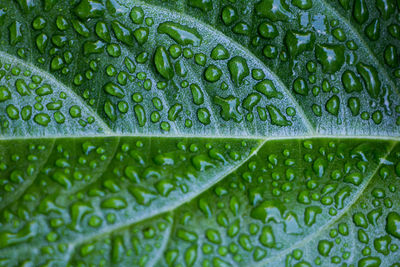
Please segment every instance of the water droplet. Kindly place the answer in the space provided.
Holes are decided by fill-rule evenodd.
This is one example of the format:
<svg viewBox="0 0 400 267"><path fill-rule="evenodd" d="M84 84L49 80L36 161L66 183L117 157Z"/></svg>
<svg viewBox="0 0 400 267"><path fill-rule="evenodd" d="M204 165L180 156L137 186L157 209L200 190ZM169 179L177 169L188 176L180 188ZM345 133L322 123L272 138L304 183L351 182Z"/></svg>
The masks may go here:
<svg viewBox="0 0 400 267"><path fill-rule="evenodd" d="M276 107L272 105L269 105L266 107L269 113L271 120L271 124L283 127L284 126L288 126L292 125L292 123L286 119L286 118Z"/></svg>
<svg viewBox="0 0 400 267"><path fill-rule="evenodd" d="M207 110L209 109L203 108L199 108L197 112L197 116L199 120L202 124L206 125L210 124L211 120L210 122L210 116L211 116L209 111Z"/></svg>
<svg viewBox="0 0 400 267"><path fill-rule="evenodd" d="M370 24L365 28L365 33L370 40L374 41L378 40L378 39L380 35L380 23L378 19L373 19Z"/></svg>
<svg viewBox="0 0 400 267"><path fill-rule="evenodd" d="M239 122L242 120L242 116L238 109L239 107L239 102L238 98L231 95L226 98L223 98L218 96L214 97L214 101L217 105L221 106L221 115L224 120L228 121L231 119L235 121L235 122Z"/></svg>
<svg viewBox="0 0 400 267"><path fill-rule="evenodd" d="M196 261L197 257L197 245L190 247L186 250L184 259L185 259L186 266L193 266Z"/></svg>
<svg viewBox="0 0 400 267"><path fill-rule="evenodd" d="M138 24L142 24L144 19L144 12L142 8L138 6L134 7L133 7L130 13L130 17L133 23Z"/></svg>
<svg viewBox="0 0 400 267"><path fill-rule="evenodd" d="M356 64L358 73L360 74L364 81L365 82L367 91L371 97L377 99L381 93L381 84L380 79L379 79L377 70L373 67L360 62L361 63Z"/></svg>
<svg viewBox="0 0 400 267"><path fill-rule="evenodd" d="M158 33L165 34L169 36L179 44L185 46L187 45L200 46L202 39L201 35L198 33L197 29L193 28L173 22L164 22L159 25L158 29Z"/></svg>
<svg viewBox="0 0 400 267"><path fill-rule="evenodd" d="M159 46L156 50L154 58L154 63L158 72L159 72L161 76L168 80L172 79L174 76L174 69L173 69L171 60L168 53L167 52L166 48L163 46Z"/></svg>
<svg viewBox="0 0 400 267"><path fill-rule="evenodd" d="M106 42L110 42L111 40L111 36L109 30L107 26L104 22L100 21L98 22L97 23L95 29L97 36Z"/></svg>
<svg viewBox="0 0 400 267"><path fill-rule="evenodd" d="M26 96L30 94L30 91L24 80L20 79L18 79L17 81L16 79L15 85L17 92L22 96Z"/></svg>
<svg viewBox="0 0 400 267"><path fill-rule="evenodd" d="M61 172L57 171L51 177L52 179L60 185L67 189L71 188L72 184L71 182L65 174Z"/></svg>
<svg viewBox="0 0 400 267"><path fill-rule="evenodd" d="M44 113L40 113L36 115L35 114L34 120L36 123L42 126L47 126L50 122L51 121L49 115Z"/></svg>
<svg viewBox="0 0 400 267"><path fill-rule="evenodd" d="M10 40L10 44L13 46L22 41L23 37L22 30L22 25L20 22L16 21L15 21L9 26Z"/></svg>
<svg viewBox="0 0 400 267"><path fill-rule="evenodd" d="M209 229L207 230L206 231L206 236L209 241L215 244L220 244L221 242L221 237L218 231L217 231L213 229Z"/></svg>
<svg viewBox="0 0 400 267"><path fill-rule="evenodd" d="M340 106L340 100L338 96L336 95L334 95L327 101L325 106L327 111L331 114L335 116L337 116L339 112Z"/></svg>
<svg viewBox="0 0 400 267"><path fill-rule="evenodd" d="M333 246L333 242L326 240L320 240L318 244L318 250L321 255L325 257L329 256L329 254Z"/></svg>
<svg viewBox="0 0 400 267"><path fill-rule="evenodd" d="M175 188L175 186L172 180L168 179L164 179L156 183L155 187L160 195L167 197Z"/></svg>
<svg viewBox="0 0 400 267"><path fill-rule="evenodd" d="M383 116L381 111L375 111L372 115L372 120L373 120L375 124L380 124L382 122Z"/></svg>
<svg viewBox="0 0 400 267"><path fill-rule="evenodd" d="M323 72L332 74L340 70L343 65L345 60L344 51L344 47L341 45L326 44L322 45L321 44L317 44L316 46L315 53L317 60L321 63L323 71Z"/></svg>
<svg viewBox="0 0 400 267"><path fill-rule="evenodd" d="M134 45L134 41L132 33L130 30L119 22L117 21L113 21L112 23L112 27L116 37L118 40L127 45L132 46Z"/></svg>
<svg viewBox="0 0 400 267"><path fill-rule="evenodd" d="M65 122L65 116L60 112L58 111L54 113L54 117L55 121L59 124L61 124Z"/></svg>
<svg viewBox="0 0 400 267"><path fill-rule="evenodd" d="M311 8L312 6L312 0L292 0L292 4L303 10L307 10Z"/></svg>
<svg viewBox="0 0 400 267"><path fill-rule="evenodd" d="M101 17L104 13L105 9L101 1L93 0L83 0L75 7L74 12L78 17L85 20L91 18Z"/></svg>
<svg viewBox="0 0 400 267"><path fill-rule="evenodd" d="M291 17L291 13L290 13L288 5L285 1L286 0L262 0L262 1L256 4L255 6L255 10L257 14L258 15L269 19L274 22L277 21L285 21L289 18Z"/></svg>
<svg viewBox="0 0 400 267"><path fill-rule="evenodd" d="M376 7L379 9L380 13L384 20L386 20L390 18L390 16L394 13L396 9L396 5L395 1L387 0L377 0L376 3Z"/></svg>
<svg viewBox="0 0 400 267"><path fill-rule="evenodd" d="M182 105L180 104L176 104L174 105L169 109L168 114L168 118L170 121L174 121L178 118L179 114L183 109Z"/></svg>
<svg viewBox="0 0 400 267"><path fill-rule="evenodd" d="M21 115L22 119L26 121L30 119L32 115L32 107L30 106L27 106L23 107L21 111Z"/></svg>
<svg viewBox="0 0 400 267"><path fill-rule="evenodd" d="M78 20L74 19L73 18L72 23L73 27L76 32L80 35L84 37L89 37L90 33L89 29L85 26L85 24Z"/></svg>
<svg viewBox="0 0 400 267"><path fill-rule="evenodd" d="M253 108L258 104L261 99L261 97L260 95L256 93L251 93L253 94L248 95L244 101L243 102L243 107L250 112L252 112Z"/></svg>
<svg viewBox="0 0 400 267"><path fill-rule="evenodd" d="M36 30L39 30L44 29L47 23L45 19L41 16L39 16L35 18L32 23L32 27Z"/></svg>
<svg viewBox="0 0 400 267"><path fill-rule="evenodd" d="M250 74L247 62L244 58L237 56L233 58L228 62L228 68L231 75L231 78L233 82L236 86L240 86L245 78Z"/></svg>
<svg viewBox="0 0 400 267"><path fill-rule="evenodd" d="M76 118L81 117L81 108L78 106L76 105L74 105L70 108L69 113L70 114L72 118Z"/></svg>
<svg viewBox="0 0 400 267"><path fill-rule="evenodd" d="M95 54L99 54L103 52L104 50L105 45L102 41L98 40L96 41L89 41L85 42L83 46L84 54L85 55Z"/></svg>
<svg viewBox="0 0 400 267"><path fill-rule="evenodd" d="M120 98L124 98L125 96L125 94L121 87L113 83L109 82L103 88L106 93L112 96L114 96Z"/></svg>
<svg viewBox="0 0 400 267"><path fill-rule="evenodd" d="M355 97L350 97L348 101L348 107L349 107L351 111L353 116L357 116L359 114L361 106L359 98Z"/></svg>
<svg viewBox="0 0 400 267"><path fill-rule="evenodd" d="M310 226L314 225L316 221L317 215L321 213L322 213L322 209L320 207L316 206L306 207L304 214L304 221L305 225Z"/></svg>
<svg viewBox="0 0 400 267"><path fill-rule="evenodd" d="M230 56L229 52L228 51L223 45L219 44L212 50L211 54L211 58L215 60L225 60L229 58Z"/></svg>
<svg viewBox="0 0 400 267"><path fill-rule="evenodd" d="M285 38L285 44L288 49L290 57L295 58L300 54L304 52L304 51L311 50L314 46L315 38L315 34L312 32L304 32L289 30L291 31L287 31Z"/></svg>
<svg viewBox="0 0 400 267"><path fill-rule="evenodd" d="M26 242L36 236L39 230L39 226L38 226L37 222L33 221L28 223L16 233L8 232L6 231L0 232L0 248L3 248L8 247L12 245L20 244Z"/></svg>
<svg viewBox="0 0 400 267"><path fill-rule="evenodd" d="M400 214L396 212L391 212L387 215L386 222L386 229L387 233L398 239L400 239Z"/></svg>
<svg viewBox="0 0 400 267"><path fill-rule="evenodd" d="M361 227L365 229L368 227L368 222L364 214L360 212L358 212L353 215L353 221L356 226Z"/></svg>
<svg viewBox="0 0 400 267"><path fill-rule="evenodd" d="M7 106L6 111L7 114L10 119L15 120L19 119L19 112L18 108L11 104Z"/></svg>
<svg viewBox="0 0 400 267"><path fill-rule="evenodd" d="M126 202L123 198L117 197L112 197L102 202L101 205L102 208L110 209L114 209L119 210L123 209L127 207L127 203Z"/></svg>
<svg viewBox="0 0 400 267"><path fill-rule="evenodd" d="M361 92L363 88L360 78L357 76L356 76L354 72L350 70L347 70L343 72L342 77L342 82L345 89L347 93L357 92Z"/></svg>
<svg viewBox="0 0 400 267"><path fill-rule="evenodd" d="M359 24L363 24L368 19L369 15L367 4L365 0L355 0L354 3L353 11L353 15L356 20Z"/></svg>
<svg viewBox="0 0 400 267"><path fill-rule="evenodd" d="M264 201L258 206L252 210L250 216L255 219L257 219L263 222L263 223L267 223L271 221L278 223L282 222L282 218L283 214L286 210L286 208L283 204L276 201Z"/></svg>
<svg viewBox="0 0 400 267"><path fill-rule="evenodd" d="M198 8L204 12L207 12L213 9L213 7L212 0L188 0L189 6L193 7Z"/></svg>
<svg viewBox="0 0 400 267"><path fill-rule="evenodd" d="M227 5L222 9L221 16L222 20L224 23L224 24L228 26L234 23L238 18L238 13L235 7L231 5Z"/></svg>
<svg viewBox="0 0 400 267"><path fill-rule="evenodd" d="M385 49L384 54L385 61L389 66L394 68L397 67L398 63L398 56L397 49L396 47L392 45L388 45Z"/></svg>
<svg viewBox="0 0 400 267"><path fill-rule="evenodd" d="M60 15L61 16L57 16L56 23L58 29L63 31L68 29L69 25L67 20L64 16Z"/></svg>
<svg viewBox="0 0 400 267"><path fill-rule="evenodd" d="M369 256L370 257L363 258L357 262L359 267L363 267L380 266L381 264L381 259L379 257L375 257Z"/></svg>
<svg viewBox="0 0 400 267"><path fill-rule="evenodd" d="M44 53L46 48L49 41L49 39L47 35L43 33L42 33L38 35L36 39L36 43L38 50L42 53Z"/></svg>
<svg viewBox="0 0 400 267"><path fill-rule="evenodd" d="M145 188L137 186L133 187L131 187L129 188L129 192L134 196L136 200L140 205L144 205L147 206L156 198L156 194L149 190Z"/></svg>
<svg viewBox="0 0 400 267"><path fill-rule="evenodd" d="M108 100L107 99L104 105L104 111L109 119L112 121L115 121L117 119L115 106Z"/></svg>
<svg viewBox="0 0 400 267"><path fill-rule="evenodd" d="M147 42L149 34L149 28L141 27L139 28L137 28L133 33L134 36L137 41L140 45L142 45L146 42Z"/></svg>
<svg viewBox="0 0 400 267"><path fill-rule="evenodd" d="M204 75L205 79L209 82L214 82L218 81L221 77L222 76L222 72L218 67L214 65L209 65L211 66L208 66L204 73Z"/></svg>
<svg viewBox="0 0 400 267"><path fill-rule="evenodd" d="M306 96L308 95L308 91L309 89L306 80L304 78L298 77L300 78L296 78L296 79L293 83L293 90L298 94Z"/></svg>
<svg viewBox="0 0 400 267"><path fill-rule="evenodd" d="M136 117L138 121L140 127L141 127L145 126L146 122L146 116L145 109L140 105L135 105L134 109Z"/></svg>

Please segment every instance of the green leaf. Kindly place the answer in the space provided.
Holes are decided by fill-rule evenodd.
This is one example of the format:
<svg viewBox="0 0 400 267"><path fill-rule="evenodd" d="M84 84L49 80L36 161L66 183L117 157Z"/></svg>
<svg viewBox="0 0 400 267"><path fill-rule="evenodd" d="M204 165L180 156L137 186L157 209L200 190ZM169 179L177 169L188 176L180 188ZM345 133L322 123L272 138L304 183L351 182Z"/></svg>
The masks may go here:
<svg viewBox="0 0 400 267"><path fill-rule="evenodd" d="M0 266L332 266L398 266L400 239L400 127L399 2L392 0L317 1L259 0L239 1L217 0L61 0L10 0L0 2Z"/></svg>

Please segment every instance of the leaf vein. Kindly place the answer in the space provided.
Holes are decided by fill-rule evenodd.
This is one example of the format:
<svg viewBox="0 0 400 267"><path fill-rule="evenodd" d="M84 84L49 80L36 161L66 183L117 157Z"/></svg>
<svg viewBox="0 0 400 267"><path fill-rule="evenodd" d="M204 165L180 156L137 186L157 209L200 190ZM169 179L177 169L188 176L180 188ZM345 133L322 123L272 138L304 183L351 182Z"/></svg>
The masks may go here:
<svg viewBox="0 0 400 267"><path fill-rule="evenodd" d="M209 189L213 186L238 169L246 163L251 158L258 153L259 150L266 144L267 140L264 140L245 158L236 165L234 167L230 168L220 175L219 179L211 180L207 183L202 186L201 190L189 193L183 198L169 205L156 210L152 210L144 216L136 216L136 217L119 224L115 224L109 227L104 228L102 231L99 231L94 234L88 235L82 238L74 240L75 241L68 243L73 247L88 241L124 228L130 225L138 223L155 217L165 213L172 212L181 206L185 204L198 196Z"/></svg>
<svg viewBox="0 0 400 267"><path fill-rule="evenodd" d="M20 65L26 66L31 69L43 76L43 78L44 78L50 81L55 84L60 85L61 88L64 89L70 93L72 97L79 105L87 108L93 114L91 114L103 129L105 133L109 134L113 132L105 122L100 117L97 112L93 111L93 109L89 106L87 104L83 99L70 88L68 87L63 83L58 80L51 74L39 68L31 63L21 60L3 51L0 51L0 58L4 58L8 61L13 62Z"/></svg>
<svg viewBox="0 0 400 267"><path fill-rule="evenodd" d="M228 43L230 43L236 46L241 50L252 57L256 61L266 69L284 91L293 103L305 126L310 133L315 133L315 128L309 119L305 114L304 110L292 94L288 88L283 82L280 77L264 64L264 62L255 55L247 48L238 42L214 27L205 23L198 19L188 15L179 11L172 10L164 7L158 6L151 4L145 3L140 0L132 0L132 3L144 6L161 11L179 14L182 17L189 21L193 25L201 25L206 28L214 32Z"/></svg>
<svg viewBox="0 0 400 267"><path fill-rule="evenodd" d="M24 187L23 189L19 190L18 189L16 193L15 191L12 199L7 198L3 199L2 200L0 203L0 210L2 210L9 205L20 198L31 186L35 181L39 175L41 169L49 160L54 148L55 140L51 140L54 142L51 145L50 151L46 159L43 159L43 163L38 169L35 176L27 183L23 185Z"/></svg>
<svg viewBox="0 0 400 267"><path fill-rule="evenodd" d="M372 61L376 64L383 74L390 85L394 92L400 95L399 91L395 89L397 88L394 81L393 80L382 63L381 62L376 56L376 55L365 40L364 39L359 32L353 25L348 18L347 18L340 14L341 13L328 2L329 1L324 0L320 0L320 3L330 11L335 14L335 15L339 20L344 21L348 28L361 43L365 48L367 51L366 55L369 55Z"/></svg>
<svg viewBox="0 0 400 267"><path fill-rule="evenodd" d="M301 247L311 241L326 230L332 226L345 216L358 201L361 197L370 184L373 179L378 172L382 164L383 160L387 158L390 154L398 142L393 142L392 146L388 150L386 154L380 159L380 161L375 170L373 170L369 178L361 188L360 188L355 196L337 216L328 221L325 225L321 227L317 230L300 241L295 243L294 245L283 250L277 254L270 258L269 258L255 266L265 266L265 264L272 263L276 260L281 259L293 250L297 248Z"/></svg>

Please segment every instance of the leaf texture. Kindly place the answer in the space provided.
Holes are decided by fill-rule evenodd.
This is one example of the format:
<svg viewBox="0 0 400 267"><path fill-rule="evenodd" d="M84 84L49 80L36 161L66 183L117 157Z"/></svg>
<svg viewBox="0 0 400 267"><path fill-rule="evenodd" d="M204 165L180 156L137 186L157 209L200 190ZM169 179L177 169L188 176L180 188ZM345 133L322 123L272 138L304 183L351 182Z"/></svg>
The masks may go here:
<svg viewBox="0 0 400 267"><path fill-rule="evenodd" d="M0 266L376 266L398 266L400 256L400 182L399 15L400 3L393 0L292 0L147 0L0 0Z"/></svg>

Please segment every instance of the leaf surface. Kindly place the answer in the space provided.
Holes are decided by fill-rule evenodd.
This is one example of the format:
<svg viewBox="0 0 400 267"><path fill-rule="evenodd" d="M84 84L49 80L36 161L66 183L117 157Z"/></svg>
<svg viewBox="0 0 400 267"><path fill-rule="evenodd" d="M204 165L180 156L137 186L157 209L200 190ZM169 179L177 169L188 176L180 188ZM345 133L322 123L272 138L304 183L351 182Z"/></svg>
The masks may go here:
<svg viewBox="0 0 400 267"><path fill-rule="evenodd" d="M399 184L400 171L399 26L399 3L394 1L255 0L245 1L206 0L147 1L97 0L8 0L0 3L0 266L327 266L339 264L353 266L398 266L400 239Z"/></svg>

